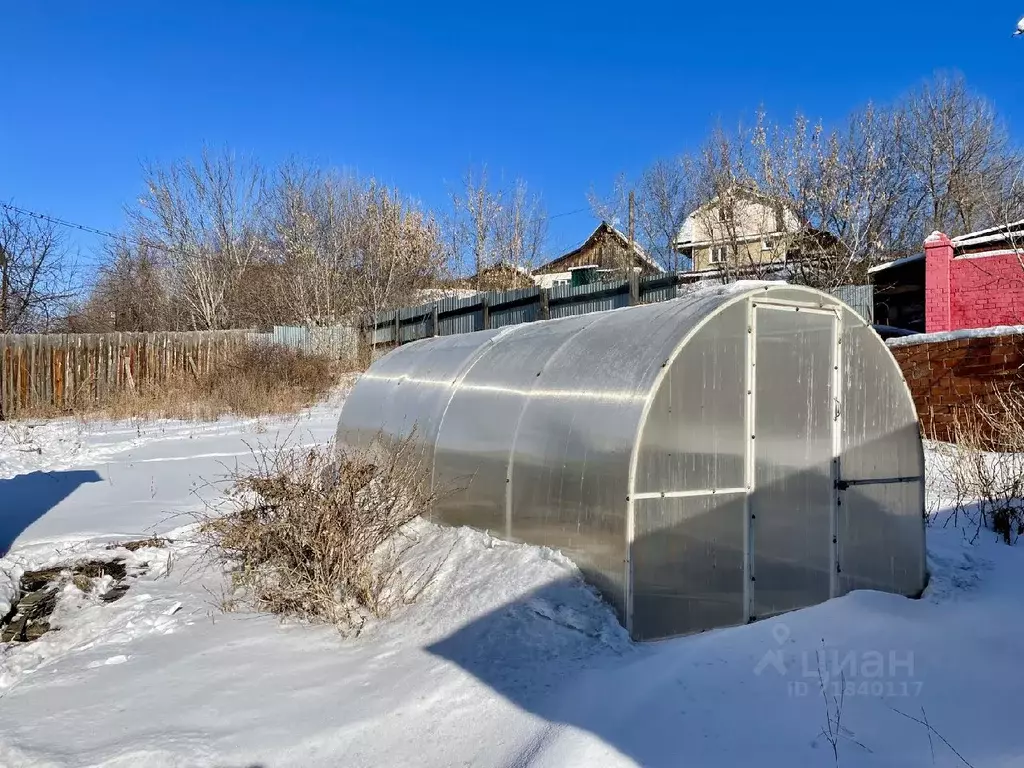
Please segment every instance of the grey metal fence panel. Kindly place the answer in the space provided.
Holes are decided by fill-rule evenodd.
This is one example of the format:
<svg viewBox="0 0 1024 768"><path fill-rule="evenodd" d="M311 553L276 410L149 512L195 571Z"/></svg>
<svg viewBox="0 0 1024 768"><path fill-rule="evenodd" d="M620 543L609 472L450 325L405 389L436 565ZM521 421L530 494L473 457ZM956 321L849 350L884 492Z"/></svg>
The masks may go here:
<svg viewBox="0 0 1024 768"><path fill-rule="evenodd" d="M375 345L395 345L396 315L400 329L399 344L433 335L452 335L483 330L486 303L490 327L494 328L531 322L541 318L541 288L527 288L477 294L465 298L449 297L436 302L378 314L370 342ZM552 319L624 307L630 305L630 289L628 280L576 286L559 286L548 289L549 315ZM676 298L699 286L680 284L678 273L641 278L638 287L638 298L642 304L651 304ZM848 304L870 323L874 319L872 286L851 286L838 287L832 294ZM436 307L438 318L437 329L432 328L432 317Z"/></svg>
<svg viewBox="0 0 1024 768"><path fill-rule="evenodd" d="M461 314L452 314L440 317L438 324L438 335L451 335L471 332L483 329L483 311L479 308L475 310L466 310Z"/></svg>
<svg viewBox="0 0 1024 768"><path fill-rule="evenodd" d="M656 281L641 281L640 288L640 301L643 303L653 303L672 299L678 297L677 285L673 282L666 284L663 280Z"/></svg>
<svg viewBox="0 0 1024 768"><path fill-rule="evenodd" d="M429 331L427 318L421 318L415 322L401 325L400 327L401 337L401 343L405 343L424 338L432 334Z"/></svg>
<svg viewBox="0 0 1024 768"><path fill-rule="evenodd" d="M274 344L303 351L310 354L325 355L341 359L356 359L358 351L358 331L353 326L341 325L321 327L291 326L274 326L271 332L246 332L246 338L249 343ZM375 329L375 336L385 335L385 329Z"/></svg>
<svg viewBox="0 0 1024 768"><path fill-rule="evenodd" d="M538 319L539 313L539 302L532 302L527 304L521 304L506 308L496 309L492 309L490 315L491 327L499 327L523 323L532 322Z"/></svg>
<svg viewBox="0 0 1024 768"><path fill-rule="evenodd" d="M426 304L413 307L407 307L398 310L400 320L404 322L416 318L430 315L432 311L432 304Z"/></svg>
<svg viewBox="0 0 1024 768"><path fill-rule="evenodd" d="M838 287L829 293L847 304L869 323L874 323L874 308L873 285L848 285Z"/></svg>
<svg viewBox="0 0 1024 768"><path fill-rule="evenodd" d="M552 305L550 309L551 318L565 317L590 313L628 306L629 300L628 294L614 294L598 297L582 296L576 301Z"/></svg>
<svg viewBox="0 0 1024 768"><path fill-rule="evenodd" d="M518 289L507 291L497 291L486 294L490 306L497 307L507 304L522 302L539 297L540 289L536 287L530 288Z"/></svg>

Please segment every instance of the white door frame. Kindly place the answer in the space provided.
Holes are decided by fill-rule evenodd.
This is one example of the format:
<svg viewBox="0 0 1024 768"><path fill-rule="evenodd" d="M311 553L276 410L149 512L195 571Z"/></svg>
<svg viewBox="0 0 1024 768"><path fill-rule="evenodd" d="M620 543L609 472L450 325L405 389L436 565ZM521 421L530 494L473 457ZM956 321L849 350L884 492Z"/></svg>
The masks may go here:
<svg viewBox="0 0 1024 768"><path fill-rule="evenodd" d="M754 428L756 413L756 350L758 310L786 311L828 315L833 318L832 368L831 389L833 404L833 418L831 424L831 486L829 516L830 529L829 548L829 597L838 596L838 521L840 462L842 443L842 315L840 307L832 308L795 302L752 298L748 303L747 328L748 338L745 370L746 398L744 421L747 436L744 479L745 488L743 545L744 549L744 575L743 595L745 624L759 617L754 613L754 595L756 580L754 568L755 539L751 499L755 489L756 457Z"/></svg>

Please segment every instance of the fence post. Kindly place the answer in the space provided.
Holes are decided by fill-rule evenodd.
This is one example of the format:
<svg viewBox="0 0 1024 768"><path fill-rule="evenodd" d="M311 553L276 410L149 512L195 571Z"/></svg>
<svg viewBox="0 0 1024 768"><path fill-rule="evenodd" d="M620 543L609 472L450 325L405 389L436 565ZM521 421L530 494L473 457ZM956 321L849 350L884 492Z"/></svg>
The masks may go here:
<svg viewBox="0 0 1024 768"><path fill-rule="evenodd" d="M436 301L432 306L430 318L430 336L439 336L439 313Z"/></svg>
<svg viewBox="0 0 1024 768"><path fill-rule="evenodd" d="M486 292L481 295L482 323L483 329L485 330L490 328L490 307L488 295Z"/></svg>
<svg viewBox="0 0 1024 768"><path fill-rule="evenodd" d="M397 308L394 312L394 343L396 347L401 345L401 325L399 311Z"/></svg>
<svg viewBox="0 0 1024 768"><path fill-rule="evenodd" d="M640 304L639 287L639 276L635 270L631 270L628 276L628 306L634 306Z"/></svg>
<svg viewBox="0 0 1024 768"><path fill-rule="evenodd" d="M542 320L546 320L550 319L550 288L541 288L539 294L539 304L538 319Z"/></svg>

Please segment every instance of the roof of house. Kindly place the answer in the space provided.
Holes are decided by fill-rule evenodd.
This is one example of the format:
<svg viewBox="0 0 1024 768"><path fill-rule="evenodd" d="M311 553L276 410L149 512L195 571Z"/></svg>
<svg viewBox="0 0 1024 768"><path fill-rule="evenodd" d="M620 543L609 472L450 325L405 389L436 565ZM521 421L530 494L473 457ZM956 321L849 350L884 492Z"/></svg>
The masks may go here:
<svg viewBox="0 0 1024 768"><path fill-rule="evenodd" d="M949 238L953 245L961 246L978 244L1007 238L1013 234L1019 234L1024 233L1024 219L1017 221L1001 224L965 234L959 234L954 238Z"/></svg>
<svg viewBox="0 0 1024 768"><path fill-rule="evenodd" d="M506 260L504 260L485 266L481 271L481 273L486 273L499 270L505 270L514 271L527 276L531 275L530 270L522 266Z"/></svg>
<svg viewBox="0 0 1024 768"><path fill-rule="evenodd" d="M984 246L1005 243L1017 239L1019 243L1024 244L1024 220L1000 225L957 236L950 240L957 254L974 251L969 255L976 255L979 251L984 252ZM924 251L915 254L874 266L868 269L869 275L907 264L923 260L925 256ZM939 233L933 233L937 238Z"/></svg>
<svg viewBox="0 0 1024 768"><path fill-rule="evenodd" d="M893 260L867 269L868 274L872 274L896 267L902 266L906 264L924 259L924 252Z"/></svg>
<svg viewBox="0 0 1024 768"><path fill-rule="evenodd" d="M1004 224L951 238L951 241L956 248L967 248L975 246L1001 242L1014 238L1024 239L1024 220Z"/></svg>
<svg viewBox="0 0 1024 768"><path fill-rule="evenodd" d="M633 250L635 256L653 270L659 272L663 272L662 267L648 255L643 247L635 241L630 242L627 236L606 221L602 221L590 236L580 245L568 252L540 266L534 270L535 275L552 271L566 271L550 269L560 262L576 255L590 245L603 234L608 234L620 241L622 245Z"/></svg>

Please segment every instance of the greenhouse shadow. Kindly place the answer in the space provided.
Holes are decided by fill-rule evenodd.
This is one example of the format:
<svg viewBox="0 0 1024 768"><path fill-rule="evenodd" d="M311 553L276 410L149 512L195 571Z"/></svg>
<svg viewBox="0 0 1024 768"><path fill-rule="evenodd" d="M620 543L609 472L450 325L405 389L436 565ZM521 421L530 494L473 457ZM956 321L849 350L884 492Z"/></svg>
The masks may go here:
<svg viewBox="0 0 1024 768"><path fill-rule="evenodd" d="M16 540L30 525L39 520L82 485L102 481L101 477L95 470L69 470L52 472L36 471L0 480L0 557L5 556Z"/></svg>

